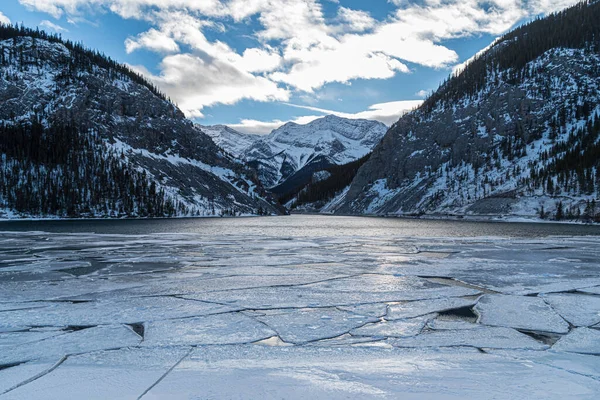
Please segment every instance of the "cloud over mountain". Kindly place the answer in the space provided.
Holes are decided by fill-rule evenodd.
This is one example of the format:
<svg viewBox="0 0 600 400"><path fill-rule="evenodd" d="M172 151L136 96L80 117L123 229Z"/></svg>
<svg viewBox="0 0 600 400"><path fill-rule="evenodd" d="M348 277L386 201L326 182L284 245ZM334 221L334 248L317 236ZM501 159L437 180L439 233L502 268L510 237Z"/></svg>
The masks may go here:
<svg viewBox="0 0 600 400"><path fill-rule="evenodd" d="M447 44L447 40L481 34L501 34L523 19L557 10L569 4L573 0L425 0L421 1L391 0L390 11L385 18L376 18L368 12L328 2L336 8L336 13L326 12L323 0L182 0L18 0L29 9L47 13L54 17L84 18L95 13L113 13L125 19L143 20L151 26L146 31L128 38L124 44L127 52L146 50L159 54L163 59L156 74L140 69L180 105L189 116L201 116L205 107L220 104L230 105L245 99L262 102L287 101L295 94L311 93L333 82L348 84L355 80L384 79L411 72L412 65L437 69L452 67L460 61L456 51ZM243 47L229 45L225 37L240 26L251 31Z"/></svg>

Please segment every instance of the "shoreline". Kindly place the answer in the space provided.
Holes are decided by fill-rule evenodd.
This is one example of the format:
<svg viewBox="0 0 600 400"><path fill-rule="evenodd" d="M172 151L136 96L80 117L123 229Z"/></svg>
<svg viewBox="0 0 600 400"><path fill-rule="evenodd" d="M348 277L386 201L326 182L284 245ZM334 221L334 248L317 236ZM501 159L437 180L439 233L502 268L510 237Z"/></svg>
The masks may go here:
<svg viewBox="0 0 600 400"><path fill-rule="evenodd" d="M433 214L416 215L404 214L360 214L362 215L346 214L314 213L307 212L291 212L290 215L336 216L355 217L380 218L391 218L411 220L442 221L467 222L510 223L528 223L551 224L565 224L589 226L599 226L599 223L570 220L562 220L542 219L532 216L525 216L513 215L509 216L499 215L455 215Z"/></svg>
<svg viewBox="0 0 600 400"><path fill-rule="evenodd" d="M542 219L532 216L506 215L449 215L439 214L411 215L407 214L403 215L395 214L342 214L299 212L290 212L289 214L275 215L252 215L230 216L187 216L165 217L126 217L122 218L114 217L84 217L80 218L54 217L34 217L0 218L0 223L25 222L61 222L70 221L93 222L105 221L109 222L120 221L145 221L168 220L215 219L239 219L269 217L282 217L294 215L301 215L330 217L334 216L341 217L376 218L390 218L412 220L439 221L468 222L507 223L559 224L589 226L599 226L599 223L573 220L560 220Z"/></svg>
<svg viewBox="0 0 600 400"><path fill-rule="evenodd" d="M238 219L245 218L273 217L278 216L285 216L283 215L241 215L239 216L187 216L165 217L125 217L121 218L115 217L82 217L80 218L76 217L72 218L64 217L40 217L4 218L0 218L0 223L9 222L52 222L75 221L90 222L107 221L144 221L167 220L198 219L230 219L234 218Z"/></svg>

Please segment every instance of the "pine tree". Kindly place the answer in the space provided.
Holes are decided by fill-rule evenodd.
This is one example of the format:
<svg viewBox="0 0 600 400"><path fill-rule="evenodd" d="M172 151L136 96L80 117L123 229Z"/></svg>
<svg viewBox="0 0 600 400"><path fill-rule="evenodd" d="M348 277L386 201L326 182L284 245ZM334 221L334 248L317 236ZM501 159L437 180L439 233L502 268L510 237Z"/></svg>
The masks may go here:
<svg viewBox="0 0 600 400"><path fill-rule="evenodd" d="M562 201L558 202L556 209L556 213L555 218L557 221L561 221L564 217L564 215L563 204Z"/></svg>

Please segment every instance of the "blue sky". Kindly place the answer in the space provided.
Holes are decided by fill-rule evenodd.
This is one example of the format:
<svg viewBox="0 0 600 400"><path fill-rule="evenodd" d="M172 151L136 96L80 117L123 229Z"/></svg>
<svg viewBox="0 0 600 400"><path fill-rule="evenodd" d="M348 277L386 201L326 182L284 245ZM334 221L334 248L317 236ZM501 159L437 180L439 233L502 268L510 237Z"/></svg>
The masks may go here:
<svg viewBox="0 0 600 400"><path fill-rule="evenodd" d="M406 110L418 105L426 93L436 88L455 68L509 29L534 17L558 10L572 4L573 0L171 0L1 0L0 19L61 33L63 37L81 42L139 70L171 97L189 117L202 124L226 124L247 132L266 133L287 121L303 123L330 113L351 118L370 118L391 124Z"/></svg>

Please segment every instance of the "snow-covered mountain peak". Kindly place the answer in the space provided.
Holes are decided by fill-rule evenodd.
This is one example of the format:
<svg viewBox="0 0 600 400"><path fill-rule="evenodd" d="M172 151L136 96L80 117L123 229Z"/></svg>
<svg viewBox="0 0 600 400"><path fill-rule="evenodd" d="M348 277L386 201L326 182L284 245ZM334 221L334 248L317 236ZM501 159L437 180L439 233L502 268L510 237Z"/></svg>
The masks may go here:
<svg viewBox="0 0 600 400"><path fill-rule="evenodd" d="M353 140L377 141L381 138L380 131L387 131L387 127L383 124L375 121L360 119L349 119L340 117L333 115L329 115L304 125L293 123L288 123L275 130L269 135L269 139L284 143L289 143L295 140L303 141L305 139L310 142L314 142L314 140L329 136L341 136Z"/></svg>
<svg viewBox="0 0 600 400"><path fill-rule="evenodd" d="M207 126L197 125L197 128L210 137L217 145L239 159L245 150L255 142L262 138L262 135L243 133L224 125L219 125Z"/></svg>
<svg viewBox="0 0 600 400"><path fill-rule="evenodd" d="M281 184L298 171L312 164L318 163L322 166L346 164L362 157L371 151L387 131L387 127L381 122L357 119L349 119L330 115L303 125L292 123L288 123L273 131L268 135L257 140L243 152L243 158L258 168L261 181L269 188Z"/></svg>

